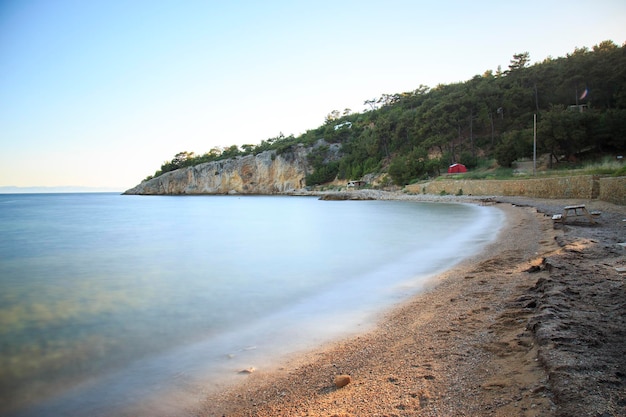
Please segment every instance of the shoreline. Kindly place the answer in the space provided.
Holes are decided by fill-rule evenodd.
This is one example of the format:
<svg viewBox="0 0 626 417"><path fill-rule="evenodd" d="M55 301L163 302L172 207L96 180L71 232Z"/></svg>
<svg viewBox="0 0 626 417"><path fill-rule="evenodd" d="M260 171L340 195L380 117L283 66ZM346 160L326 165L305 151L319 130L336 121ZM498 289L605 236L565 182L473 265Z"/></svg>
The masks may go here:
<svg viewBox="0 0 626 417"><path fill-rule="evenodd" d="M555 228L548 214L567 201L514 198L498 198L498 207L506 212L505 224L495 242L489 245L480 255L437 276L425 291L383 313L372 331L330 343L319 348L287 359L276 371L259 370L244 377L242 383L218 393L207 396L202 405L188 413L198 416L367 416L512 415L531 416L562 415L564 401L572 402L572 397L561 393L553 375L560 362L551 365L548 355L555 338L537 336L543 322L536 319L545 312L538 303L538 282L549 280L551 272L545 266L545 259L558 258L563 249L563 242L576 237L578 229L600 231L602 228L572 227ZM481 198L468 196L418 196L383 193L376 199L397 199L481 203ZM590 411L625 407L626 399L609 392L609 400L586 405ZM603 218L616 225L624 208L601 203L587 202L616 212ZM351 375L351 384L337 389L332 380L339 374ZM613 377L626 374L612 370ZM572 406L580 406L584 399L579 399Z"/></svg>

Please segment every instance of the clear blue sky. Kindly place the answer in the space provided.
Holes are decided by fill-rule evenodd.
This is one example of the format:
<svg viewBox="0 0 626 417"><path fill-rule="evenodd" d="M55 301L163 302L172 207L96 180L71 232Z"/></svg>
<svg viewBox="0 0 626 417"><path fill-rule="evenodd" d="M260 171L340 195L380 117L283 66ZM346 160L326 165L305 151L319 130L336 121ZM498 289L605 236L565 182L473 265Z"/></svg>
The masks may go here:
<svg viewBox="0 0 626 417"><path fill-rule="evenodd" d="M388 93L412 91L422 84L432 87L468 79L487 70L506 69L513 54L528 51L533 62L570 53L577 47L589 47L609 39L620 45L626 41L626 0L461 1L369 0L264 1L18 0L0 0L0 186L66 186L111 187L122 190L132 187L180 151L206 152L215 147L258 143L280 133L297 135L322 124L326 115L334 109L363 111L363 101Z"/></svg>

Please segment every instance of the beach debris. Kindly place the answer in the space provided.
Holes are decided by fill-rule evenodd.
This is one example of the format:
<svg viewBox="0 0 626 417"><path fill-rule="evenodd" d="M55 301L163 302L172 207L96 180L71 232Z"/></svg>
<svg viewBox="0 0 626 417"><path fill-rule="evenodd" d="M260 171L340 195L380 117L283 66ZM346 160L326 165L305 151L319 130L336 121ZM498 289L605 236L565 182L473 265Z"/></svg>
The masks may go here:
<svg viewBox="0 0 626 417"><path fill-rule="evenodd" d="M244 369L238 372L240 374L251 374L257 370L253 367L249 367L249 368Z"/></svg>
<svg viewBox="0 0 626 417"><path fill-rule="evenodd" d="M619 273L626 273L626 267L616 267L615 270Z"/></svg>
<svg viewBox="0 0 626 417"><path fill-rule="evenodd" d="M334 379L334 383L337 388L341 388L347 385L351 382L351 377L348 375L336 375Z"/></svg>

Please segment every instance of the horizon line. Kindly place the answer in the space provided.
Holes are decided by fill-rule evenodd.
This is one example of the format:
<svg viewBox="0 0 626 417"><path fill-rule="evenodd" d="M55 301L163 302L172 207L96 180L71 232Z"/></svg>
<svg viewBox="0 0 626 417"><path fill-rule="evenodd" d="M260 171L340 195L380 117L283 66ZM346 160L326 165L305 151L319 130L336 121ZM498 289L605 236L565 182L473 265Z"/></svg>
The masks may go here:
<svg viewBox="0 0 626 417"><path fill-rule="evenodd" d="M0 186L0 194L23 193L56 193L73 192L77 193L82 192L123 192L127 189L123 187L109 187L79 186Z"/></svg>

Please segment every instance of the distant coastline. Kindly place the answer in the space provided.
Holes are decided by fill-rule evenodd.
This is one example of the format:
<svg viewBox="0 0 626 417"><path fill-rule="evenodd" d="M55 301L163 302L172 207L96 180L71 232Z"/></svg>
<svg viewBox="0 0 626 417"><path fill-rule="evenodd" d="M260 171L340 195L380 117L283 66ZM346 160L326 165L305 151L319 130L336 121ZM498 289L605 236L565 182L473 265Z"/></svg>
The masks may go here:
<svg viewBox="0 0 626 417"><path fill-rule="evenodd" d="M0 186L0 194L17 194L40 193L82 193L105 192L116 192L123 193L123 187L97 187L75 186L49 186L51 187L41 186L22 187L14 186Z"/></svg>

